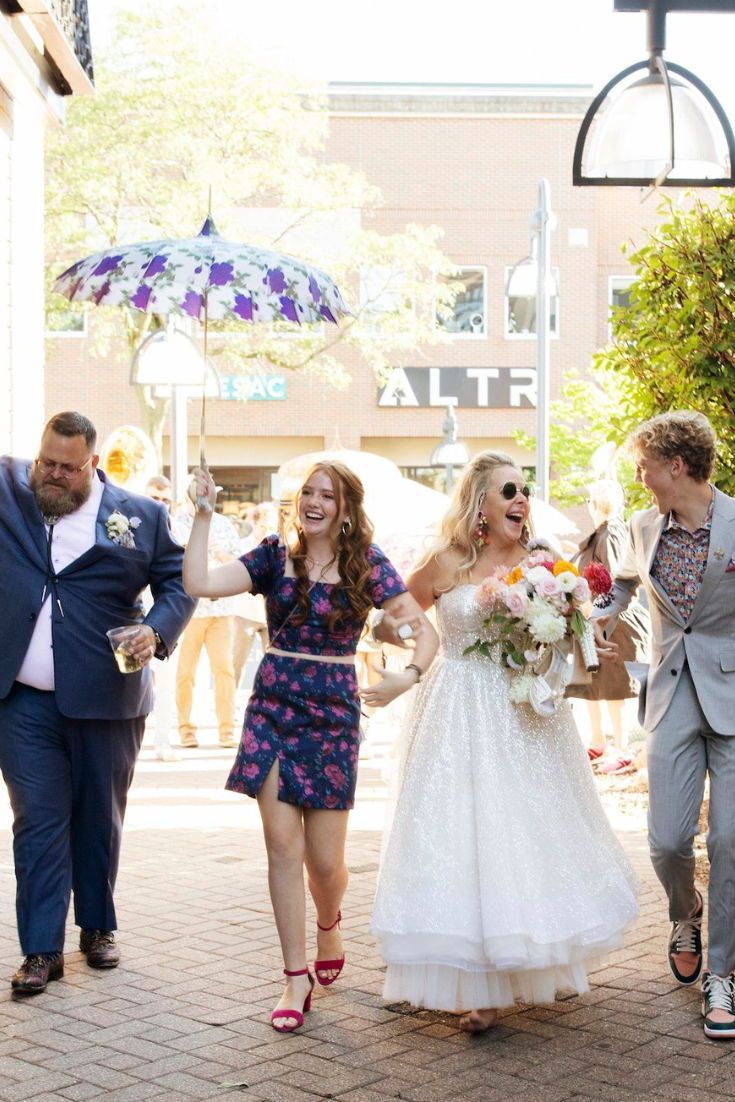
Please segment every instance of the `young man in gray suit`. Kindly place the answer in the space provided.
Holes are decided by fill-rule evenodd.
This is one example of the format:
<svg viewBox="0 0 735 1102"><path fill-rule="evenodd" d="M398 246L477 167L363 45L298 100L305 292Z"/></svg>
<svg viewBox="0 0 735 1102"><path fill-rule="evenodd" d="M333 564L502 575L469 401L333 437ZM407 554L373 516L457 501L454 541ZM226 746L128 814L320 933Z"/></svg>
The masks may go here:
<svg viewBox="0 0 735 1102"><path fill-rule="evenodd" d="M676 411L654 417L635 430L629 442L636 461L636 478L653 494L656 506L631 517L629 543L615 579L611 606L596 614L598 641L604 651L603 626L610 635L616 617L627 607L640 583L648 594L652 632L651 665L639 699L639 720L648 733L649 839L652 864L668 896L672 928L668 948L669 965L677 982L688 987L702 978L704 1032L713 1038L735 1038L735 694L735 500L714 488L709 480L715 463L716 438L708 419L698 412ZM694 843L707 775L710 782L708 845L710 865L707 972L702 973L702 897L694 886Z"/></svg>
<svg viewBox="0 0 735 1102"><path fill-rule="evenodd" d="M31 462L4 456L0 461L0 598L5 628L0 653L0 763L14 814L14 845L18 931L25 959L10 983L16 995L34 995L62 974L65 923L72 889L82 951L93 968L114 968L120 958L113 934L117 924L113 899L125 804L152 699L150 660L170 653L196 605L184 592L181 575L183 548L172 538L164 506L111 484L99 469L94 425L80 413L66 412L53 416L45 427L37 457ZM107 629L129 625L132 629L128 647L141 666L135 672L120 672L106 636ZM150 585L154 602L145 615L140 594Z"/></svg>

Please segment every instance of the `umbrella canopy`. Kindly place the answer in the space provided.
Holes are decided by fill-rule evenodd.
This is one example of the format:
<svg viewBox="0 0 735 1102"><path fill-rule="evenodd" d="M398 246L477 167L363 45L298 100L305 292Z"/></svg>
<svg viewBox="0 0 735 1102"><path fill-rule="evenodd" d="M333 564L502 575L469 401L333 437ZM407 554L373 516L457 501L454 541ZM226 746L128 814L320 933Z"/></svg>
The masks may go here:
<svg viewBox="0 0 735 1102"><path fill-rule="evenodd" d="M96 304L124 306L163 316L179 315L195 318L205 324L209 318L251 322L285 321L296 324L325 321L335 323L349 312L340 292L329 275L291 256L225 240L218 234L210 216L197 237L147 242L106 249L76 262L55 280L54 289L71 301L90 301Z"/></svg>
<svg viewBox="0 0 735 1102"><path fill-rule="evenodd" d="M206 467L205 453L207 334L209 319L226 319L243 322L333 323L350 313L336 285L328 275L291 256L225 240L218 233L210 214L196 237L155 241L111 248L79 260L54 281L54 290L73 302L89 301L97 305L125 306L154 315L192 317L203 323L203 369L200 426L200 465Z"/></svg>
<svg viewBox="0 0 735 1102"><path fill-rule="evenodd" d="M540 536L555 536L559 537L579 535L579 530L576 524L558 509L541 498L534 496L531 499L531 520L535 533Z"/></svg>

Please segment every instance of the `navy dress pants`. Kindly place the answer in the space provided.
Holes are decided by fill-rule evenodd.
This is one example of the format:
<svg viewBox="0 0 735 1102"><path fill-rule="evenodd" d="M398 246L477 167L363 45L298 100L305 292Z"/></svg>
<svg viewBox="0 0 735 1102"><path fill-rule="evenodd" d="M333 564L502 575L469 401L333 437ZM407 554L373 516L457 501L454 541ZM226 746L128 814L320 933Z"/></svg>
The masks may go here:
<svg viewBox="0 0 735 1102"><path fill-rule="evenodd" d="M145 717L121 720L71 719L57 711L54 692L40 691L16 682L8 697L0 702L0 768L7 786L14 815L14 856L17 887L16 908L20 944L25 955L62 950L70 896L73 889L75 921L81 928L113 930L117 927L113 898L127 796L144 732Z"/></svg>

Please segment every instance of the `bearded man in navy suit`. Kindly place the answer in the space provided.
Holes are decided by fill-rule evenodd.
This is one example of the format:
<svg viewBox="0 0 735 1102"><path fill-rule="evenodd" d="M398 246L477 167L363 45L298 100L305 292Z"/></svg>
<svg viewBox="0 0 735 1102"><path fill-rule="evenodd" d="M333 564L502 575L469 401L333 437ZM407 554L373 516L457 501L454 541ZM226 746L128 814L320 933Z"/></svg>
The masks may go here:
<svg viewBox="0 0 735 1102"><path fill-rule="evenodd" d="M82 413L64 412L51 417L44 430L38 455L32 462L6 457L0 458L0 602L6 627L0 655L0 765L14 813L14 855L17 887L16 908L20 942L25 958L10 983L16 994L36 994L63 974L64 930L72 890L76 923L81 927L80 947L92 967L111 968L120 962L114 935L117 924L113 899L126 800L152 699L150 660L169 656L196 605L184 592L181 575L183 549L171 536L166 510L159 503L111 484L98 468L95 427ZM142 667L132 673L120 673L106 635L108 629L128 625L132 628L128 649ZM145 616L140 597L149 585L155 601Z"/></svg>

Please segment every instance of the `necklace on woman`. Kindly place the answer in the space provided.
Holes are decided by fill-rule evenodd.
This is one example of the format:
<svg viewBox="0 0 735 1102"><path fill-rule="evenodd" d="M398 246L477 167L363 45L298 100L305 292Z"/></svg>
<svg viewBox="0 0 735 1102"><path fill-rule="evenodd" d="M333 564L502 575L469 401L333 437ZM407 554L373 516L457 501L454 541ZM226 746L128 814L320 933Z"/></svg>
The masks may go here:
<svg viewBox="0 0 735 1102"><path fill-rule="evenodd" d="M329 568L335 561L337 555L333 555L331 559L326 562L320 562L306 553L304 557L310 568L321 568L317 581L323 580Z"/></svg>

